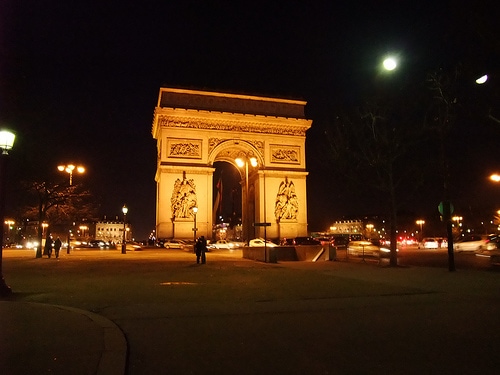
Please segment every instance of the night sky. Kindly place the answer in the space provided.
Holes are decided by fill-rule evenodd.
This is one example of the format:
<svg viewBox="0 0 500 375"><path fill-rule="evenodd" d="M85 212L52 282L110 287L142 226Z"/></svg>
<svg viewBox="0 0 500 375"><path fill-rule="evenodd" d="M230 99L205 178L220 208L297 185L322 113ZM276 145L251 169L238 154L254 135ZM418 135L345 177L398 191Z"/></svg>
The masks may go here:
<svg viewBox="0 0 500 375"><path fill-rule="evenodd" d="M126 202L136 237L145 239L155 225L155 198L156 142L151 135L153 113L160 87L174 87L307 100L306 115L314 122L307 135L308 201L310 230L322 230L332 221L351 215L361 215L378 210L368 198L353 194L336 179L331 167L317 151L333 108L359 100L366 87L375 83L381 58L388 53L396 53L401 57L402 75L426 78L424 72L474 55L487 68L495 67L500 51L498 29L496 7L489 8L484 1L469 8L456 1L250 1L141 1L113 0L95 1L3 0L0 5L0 123L16 132L17 138L9 165L10 188L15 189L20 180L60 178L55 166L65 162L82 163L88 168L84 176L75 176L76 182L83 182L101 202L101 215L121 215L121 208ZM499 124L466 126L457 141L454 172L461 184L455 206L469 209L480 201L482 209L500 203L499 187L486 186L489 173L500 168L498 152ZM427 195L428 201L417 200L409 209L420 215L434 215L439 202L440 184L436 182L436 190ZM475 35L467 38L469 28L485 28L477 33L483 36L480 53ZM461 30L459 43L451 30Z"/></svg>

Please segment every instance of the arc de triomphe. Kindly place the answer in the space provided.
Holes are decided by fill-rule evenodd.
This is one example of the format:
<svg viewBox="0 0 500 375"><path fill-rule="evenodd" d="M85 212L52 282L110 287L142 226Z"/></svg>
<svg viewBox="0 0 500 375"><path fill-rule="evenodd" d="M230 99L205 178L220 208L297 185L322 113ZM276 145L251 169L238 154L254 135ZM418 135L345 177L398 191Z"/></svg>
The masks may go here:
<svg viewBox="0 0 500 375"><path fill-rule="evenodd" d="M166 88L161 88L153 119L152 134L157 141L157 169L155 179L157 184L156 211L156 230L158 238L177 238L192 239L195 219L198 236L212 237L213 211L213 164L218 161L230 163L240 170L242 191L242 219L243 235L246 240L257 237L277 238L303 236L307 234L307 212L305 147L306 131L311 127L312 121L305 118L304 109L306 102L302 101L213 92ZM243 167L236 166L238 157L244 162Z"/></svg>

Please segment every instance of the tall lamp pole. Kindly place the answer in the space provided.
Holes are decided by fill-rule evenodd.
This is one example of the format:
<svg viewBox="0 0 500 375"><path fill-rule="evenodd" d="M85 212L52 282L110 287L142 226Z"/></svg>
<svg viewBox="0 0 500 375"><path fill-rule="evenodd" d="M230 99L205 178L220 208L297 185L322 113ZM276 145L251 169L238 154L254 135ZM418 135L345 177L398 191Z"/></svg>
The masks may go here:
<svg viewBox="0 0 500 375"><path fill-rule="evenodd" d="M423 226L425 223L425 221L420 219L416 221L416 224L420 226L420 241L424 240L423 239Z"/></svg>
<svg viewBox="0 0 500 375"><path fill-rule="evenodd" d="M85 172L85 167L84 167L80 165L76 166L73 164L69 164L65 165L60 165L56 168L61 172L65 172L69 174L69 185L72 186L73 182L73 171L75 171L81 174ZM71 248L70 244L71 238L71 225L68 226L67 243L67 254L70 254L70 250Z"/></svg>
<svg viewBox="0 0 500 375"><path fill-rule="evenodd" d="M15 223L16 222L10 219L4 221L7 226L7 240L11 242L12 242L11 235L11 231L12 227Z"/></svg>
<svg viewBox="0 0 500 375"><path fill-rule="evenodd" d="M197 208L196 206L192 208L193 212L194 220L194 225L193 229L194 233L194 240L196 243L197 231L197 218L198 206Z"/></svg>
<svg viewBox="0 0 500 375"><path fill-rule="evenodd" d="M5 209L6 169L8 152L13 146L16 135L9 131L3 130L0 133L0 147L1 151L0 160L0 222L4 223ZM11 288L6 284L3 275L2 261L3 255L4 229L2 224L2 228L0 231L0 297L10 296L12 292Z"/></svg>
<svg viewBox="0 0 500 375"><path fill-rule="evenodd" d="M123 236L122 245L122 249L121 253L123 254L126 254L126 216L128 212L128 209L125 204L122 208L123 216L124 214L123 227Z"/></svg>
<svg viewBox="0 0 500 375"><path fill-rule="evenodd" d="M239 157L235 159L235 161L238 167L241 168L245 167L245 199L244 201L245 205L243 215L243 224L245 231L244 236L247 242L250 240L250 228L249 195L249 184L248 180L249 170L249 162L252 167L257 167L258 163L256 157L244 154L246 155Z"/></svg>

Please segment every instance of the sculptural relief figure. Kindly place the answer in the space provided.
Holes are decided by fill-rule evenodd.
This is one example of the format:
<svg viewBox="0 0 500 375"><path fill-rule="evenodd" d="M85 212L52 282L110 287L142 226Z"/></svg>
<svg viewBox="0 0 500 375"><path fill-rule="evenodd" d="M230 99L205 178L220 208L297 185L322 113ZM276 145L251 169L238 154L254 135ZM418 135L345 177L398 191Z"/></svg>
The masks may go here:
<svg viewBox="0 0 500 375"><path fill-rule="evenodd" d="M173 191L171 199L172 218L190 218L193 214L191 209L197 205L196 188L193 179L187 179L184 171L182 182L179 178L175 182Z"/></svg>
<svg viewBox="0 0 500 375"><path fill-rule="evenodd" d="M277 220L292 220L297 219L298 207L298 199L295 191L295 187L293 181L288 181L288 177L284 179L286 180L281 182L276 199L275 208L275 216Z"/></svg>

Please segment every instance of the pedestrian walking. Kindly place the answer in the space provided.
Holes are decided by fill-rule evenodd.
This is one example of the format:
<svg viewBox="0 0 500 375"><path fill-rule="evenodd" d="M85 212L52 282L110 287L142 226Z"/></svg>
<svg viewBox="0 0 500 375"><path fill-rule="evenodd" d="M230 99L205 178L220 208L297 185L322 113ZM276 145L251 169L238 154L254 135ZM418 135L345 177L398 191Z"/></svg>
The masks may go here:
<svg viewBox="0 0 500 375"><path fill-rule="evenodd" d="M57 237L54 243L54 249L56 258L60 257L59 256L59 252L62 245L62 243L59 237Z"/></svg>
<svg viewBox="0 0 500 375"><path fill-rule="evenodd" d="M195 245L194 245L196 257L196 263L198 264L200 263L201 253L201 245L202 247L201 241L201 237L199 237L196 241Z"/></svg>
<svg viewBox="0 0 500 375"><path fill-rule="evenodd" d="M206 262L206 258L207 242L204 236L202 236L197 239L195 246L196 259L197 263L200 263L205 264Z"/></svg>
<svg viewBox="0 0 500 375"><path fill-rule="evenodd" d="M207 242L204 236L201 236L201 244L200 248L201 252L201 263L204 264L206 263L206 258Z"/></svg>
<svg viewBox="0 0 500 375"><path fill-rule="evenodd" d="M44 254L48 256L48 258L51 258L52 250L52 246L53 242L51 236L49 235L48 234L45 242L44 253Z"/></svg>

